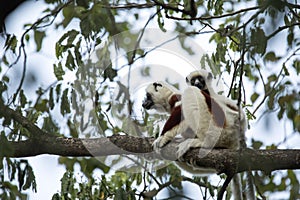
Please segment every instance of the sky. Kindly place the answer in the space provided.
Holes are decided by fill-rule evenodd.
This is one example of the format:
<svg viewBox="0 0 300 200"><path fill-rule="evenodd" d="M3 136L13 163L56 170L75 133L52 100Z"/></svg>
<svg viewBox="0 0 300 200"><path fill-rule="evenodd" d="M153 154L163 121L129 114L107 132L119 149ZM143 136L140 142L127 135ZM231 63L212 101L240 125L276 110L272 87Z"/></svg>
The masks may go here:
<svg viewBox="0 0 300 200"><path fill-rule="evenodd" d="M32 166L36 175L38 189L38 193L30 193L30 199L36 200L41 199L51 199L52 195L60 189L60 180L64 172L64 168L58 164L57 160L58 156L47 155L35 156L37 157L28 158L30 163ZM39 70L39 76L35 77L37 83L42 82L44 87L56 81L52 69L52 65L56 58L54 53L55 41L57 41L64 32L64 30L58 31L51 30L44 42L42 52L35 53L35 47L33 43L29 43L30 49L28 60L29 71L35 72ZM251 138L258 140L264 141L265 145L277 144L278 142L283 140L285 135L280 133L284 133L290 136L292 128L290 123L284 123L278 120L275 114L269 114L257 121L250 121L251 129L246 132L247 141L250 142ZM45 7L41 1L28 1L8 17L6 26L7 32L21 35L23 30L23 24L31 22L41 16L41 12ZM158 54L150 54L146 61L137 65L137 67L145 64L152 67L154 71L158 69L162 66L179 66L184 65L189 66L188 72L193 70L193 63L198 62L191 59L186 59L187 55L181 56L177 56L185 53L180 52L176 52L172 46L170 46L164 51L160 51L159 53L161 57L159 59ZM197 44L208 53L213 45L208 43L209 35L202 35L192 40L191 42ZM279 147L284 148L300 148L300 139L299 134L295 134L294 136L290 137L286 143ZM175 72L172 74L174 81L178 80L176 75L187 76L187 70L182 70L182 68L175 68ZM145 84L136 88L136 95L138 99ZM8 72L14 74L16 78L21 74L18 70L13 69ZM245 87L246 91L251 91L253 90L252 86L246 84ZM135 79L136 83L132 83L137 86L141 80ZM34 95L34 90L31 91L27 91L28 93ZM137 107L141 106L141 101L137 103ZM281 197L274 195L274 200ZM1 47L4 44L2 39L0 42ZM171 48L174 52L168 52ZM174 63L169 63L171 59ZM163 193L159 195L163 198ZM155 27L155 24L149 26ZM33 5L35 9L31 9ZM170 57L170 59L166 59L166 57ZM124 70L124 78L126 74ZM165 73L161 73L162 77ZM28 81L28 85L30 85L30 81ZM160 74L159 72L155 74Z"/></svg>

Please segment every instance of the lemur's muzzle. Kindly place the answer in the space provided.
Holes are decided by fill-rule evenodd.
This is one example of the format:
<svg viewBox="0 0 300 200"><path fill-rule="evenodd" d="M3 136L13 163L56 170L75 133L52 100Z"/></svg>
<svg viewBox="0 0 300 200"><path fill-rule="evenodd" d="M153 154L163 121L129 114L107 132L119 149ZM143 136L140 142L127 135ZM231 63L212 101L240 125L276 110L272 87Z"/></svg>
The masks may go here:
<svg viewBox="0 0 300 200"><path fill-rule="evenodd" d="M142 107L148 110L149 108L150 110L153 105L154 107L154 103L150 94L148 94L147 92L146 97L143 102L142 105Z"/></svg>

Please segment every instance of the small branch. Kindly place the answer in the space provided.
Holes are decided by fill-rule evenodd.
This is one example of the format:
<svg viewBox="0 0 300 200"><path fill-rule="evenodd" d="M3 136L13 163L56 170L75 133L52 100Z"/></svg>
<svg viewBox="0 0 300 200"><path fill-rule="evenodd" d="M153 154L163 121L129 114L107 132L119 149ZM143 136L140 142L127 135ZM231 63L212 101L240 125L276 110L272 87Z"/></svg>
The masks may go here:
<svg viewBox="0 0 300 200"><path fill-rule="evenodd" d="M263 98L259 104L254 110L252 113L253 116L264 103L269 96L274 90L276 87L279 80L279 78L283 72L284 68L282 66L282 68L279 73L278 72L277 78L274 83L272 87L267 91L266 92L266 88L264 84L265 93Z"/></svg>
<svg viewBox="0 0 300 200"><path fill-rule="evenodd" d="M14 110L3 104L3 103L0 99L0 117L3 117L9 119L13 119L13 120L21 125L29 131L33 139L33 137L34 137L38 138L47 133L42 130L32 122L30 121L25 117L21 115L22 114Z"/></svg>
<svg viewBox="0 0 300 200"><path fill-rule="evenodd" d="M242 46L241 57L240 72L238 92L238 99L237 106L239 107L241 106L242 96L242 85L243 81L244 67L244 59L246 52L246 45L245 47L246 41L246 34L245 30L246 28L247 27L243 28L243 39ZM244 131L242 127L240 126L239 125L240 139L240 148L246 148L246 144ZM243 124L241 122L241 114L239 111L239 124Z"/></svg>
<svg viewBox="0 0 300 200"><path fill-rule="evenodd" d="M111 9L131 9L138 8L136 9L150 8L156 6L156 4L154 3L146 3L142 4L132 3L128 3L126 4L119 4L117 5L111 4L107 6L108 5L101 6L103 7Z"/></svg>
<svg viewBox="0 0 300 200"><path fill-rule="evenodd" d="M195 181L194 179L184 176L182 176L182 181L187 181L197 185L200 187L206 187L204 188L214 187L212 188L217 189L217 187L210 185L206 184L202 182Z"/></svg>
<svg viewBox="0 0 300 200"><path fill-rule="evenodd" d="M226 190L234 175L234 174L227 176L223 185L218 193L218 195L217 200L222 200L223 198L223 196Z"/></svg>
<svg viewBox="0 0 300 200"><path fill-rule="evenodd" d="M12 103L15 102L16 99L23 85L25 78L25 76L27 68L27 56L26 52L25 47L23 36L25 36L24 34L22 37L19 55L21 56L21 49L23 52L24 56L23 65L23 69L21 79L19 83L18 87L15 93L14 94L13 98Z"/></svg>
<svg viewBox="0 0 300 200"><path fill-rule="evenodd" d="M288 6L296 9L300 9L300 5L298 4L294 4L286 2Z"/></svg>
<svg viewBox="0 0 300 200"><path fill-rule="evenodd" d="M236 15L242 13L250 11L259 9L261 7L257 6L254 6L256 7L252 7L238 10L238 11L230 13L227 13L223 15L211 16L206 16L196 17L192 18L194 17L184 18L175 18L178 20L190 21L191 20L210 20L224 18Z"/></svg>
<svg viewBox="0 0 300 200"><path fill-rule="evenodd" d="M294 26L300 26L300 22L299 22L297 23L296 23L289 25L282 26L280 27L275 31L266 37L267 42L270 38L272 38L273 37L280 32L288 28L290 28Z"/></svg>

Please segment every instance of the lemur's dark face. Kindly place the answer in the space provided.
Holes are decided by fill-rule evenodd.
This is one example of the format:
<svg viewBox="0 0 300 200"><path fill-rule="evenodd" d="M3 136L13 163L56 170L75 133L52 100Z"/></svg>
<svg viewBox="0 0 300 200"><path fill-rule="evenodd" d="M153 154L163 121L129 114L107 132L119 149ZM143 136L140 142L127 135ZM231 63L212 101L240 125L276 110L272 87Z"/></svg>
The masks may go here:
<svg viewBox="0 0 300 200"><path fill-rule="evenodd" d="M191 80L186 79L187 84L189 81L190 85L191 85L196 87L200 89L201 90L202 90L206 89L206 85L205 78L203 76L199 75L197 76L195 76L191 78Z"/></svg>
<svg viewBox="0 0 300 200"><path fill-rule="evenodd" d="M149 91L146 92L146 96L142 104L142 107L148 110L152 108L155 104L155 103L151 94L151 92L158 92L159 88L162 87L162 84L154 82L151 87L152 88L148 88Z"/></svg>
<svg viewBox="0 0 300 200"><path fill-rule="evenodd" d="M142 107L148 110L151 109L152 106L154 106L154 102L150 93L148 93L147 91L146 96L142 104Z"/></svg>

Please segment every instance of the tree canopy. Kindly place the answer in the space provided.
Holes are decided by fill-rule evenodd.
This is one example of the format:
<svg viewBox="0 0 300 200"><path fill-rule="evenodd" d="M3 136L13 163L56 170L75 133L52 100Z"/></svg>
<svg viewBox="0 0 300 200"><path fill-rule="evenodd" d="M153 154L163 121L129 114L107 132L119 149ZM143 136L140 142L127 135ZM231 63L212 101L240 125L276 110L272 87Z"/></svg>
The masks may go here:
<svg viewBox="0 0 300 200"><path fill-rule="evenodd" d="M289 138L299 138L300 126L300 36L300 7L296 1L279 0L275 1L269 0L228 1L218 0L197 1L193 0L100 1L90 0L44 0L45 8L38 18L23 25L21 34L11 33L7 24L1 28L2 46L0 68L0 118L1 122L0 151L0 199L26 199L28 190L38 191L35 172L27 158L44 154L59 155L58 163L67 169L61 180L61 190L53 195L52 199L118 199L191 198L184 183L189 183L199 188L196 195L204 199L216 198L225 180L225 175L233 173L253 170L258 199L264 199L278 193L289 199L300 198L299 174L296 169L300 169L300 151L288 145ZM268 113L275 115L281 126L288 127L285 132L272 133L283 139L274 144L268 145L254 137L247 141L248 147L239 151L213 150L204 158L197 157L197 150L190 151L184 156L185 160L195 159L198 166L215 168L220 176L217 182L209 177L187 175L173 164L176 141L168 146L161 155L152 151L151 144L160 132L167 115L144 111L140 106L144 95L143 91L146 84L159 79L169 82L180 90L184 89L185 76L188 72L200 68L211 70L216 80L218 91L244 107L249 123L249 130L253 129L252 122L259 120L268 120ZM1 23L15 7L20 1L14 1L1 14ZM47 64L33 55L52 55ZM230 199L231 191L228 187L225 199ZM260 129L260 134L271 134ZM30 2L32 10L36 2Z"/></svg>

